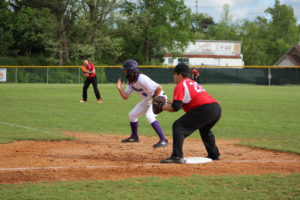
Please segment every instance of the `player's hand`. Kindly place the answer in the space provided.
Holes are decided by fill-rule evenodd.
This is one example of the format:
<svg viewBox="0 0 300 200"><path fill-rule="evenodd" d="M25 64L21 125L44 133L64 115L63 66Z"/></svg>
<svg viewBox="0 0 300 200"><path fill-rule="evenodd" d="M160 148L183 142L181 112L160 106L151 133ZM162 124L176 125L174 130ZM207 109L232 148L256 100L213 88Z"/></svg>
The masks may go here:
<svg viewBox="0 0 300 200"><path fill-rule="evenodd" d="M89 77L89 73L85 72L87 73L83 73L84 78L85 77Z"/></svg>
<svg viewBox="0 0 300 200"><path fill-rule="evenodd" d="M124 82L121 82L121 78L119 78L117 82L116 86L119 90L123 90Z"/></svg>

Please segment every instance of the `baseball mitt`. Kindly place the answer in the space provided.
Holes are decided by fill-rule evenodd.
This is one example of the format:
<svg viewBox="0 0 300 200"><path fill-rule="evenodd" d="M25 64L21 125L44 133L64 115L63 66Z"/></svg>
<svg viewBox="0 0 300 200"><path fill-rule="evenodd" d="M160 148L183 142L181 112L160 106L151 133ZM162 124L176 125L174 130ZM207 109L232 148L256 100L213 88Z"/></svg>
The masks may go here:
<svg viewBox="0 0 300 200"><path fill-rule="evenodd" d="M87 69L83 66L81 66L80 69L82 73L82 74L84 77L88 77L89 76L89 72L88 74Z"/></svg>
<svg viewBox="0 0 300 200"><path fill-rule="evenodd" d="M83 73L87 73L87 71L86 67L82 66L80 68L82 72Z"/></svg>
<svg viewBox="0 0 300 200"><path fill-rule="evenodd" d="M162 112L163 111L163 107L166 103L166 98L162 96L155 96L157 97L153 97L153 102L152 100L153 108L153 112L154 114L158 114Z"/></svg>

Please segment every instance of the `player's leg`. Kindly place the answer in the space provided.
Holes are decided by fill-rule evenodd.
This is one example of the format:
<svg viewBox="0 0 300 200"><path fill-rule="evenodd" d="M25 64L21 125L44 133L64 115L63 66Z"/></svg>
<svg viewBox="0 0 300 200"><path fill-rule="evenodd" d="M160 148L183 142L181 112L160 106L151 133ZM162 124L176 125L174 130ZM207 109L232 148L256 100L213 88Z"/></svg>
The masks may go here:
<svg viewBox="0 0 300 200"><path fill-rule="evenodd" d="M172 155L168 158L164 160L161 160L161 163L184 163L183 154L182 148L183 148L184 139L187 137L196 130L194 127L191 127L187 126L187 122L192 120L194 119L189 118L187 114L185 114L174 122L172 126L173 136L173 150Z"/></svg>
<svg viewBox="0 0 300 200"><path fill-rule="evenodd" d="M187 114L185 114L173 123L172 127L173 135L173 151L172 156L177 157L179 157L183 158L183 153L182 149L183 147L184 139L194 132L196 129L197 128L188 125L188 122L194 119L190 118Z"/></svg>
<svg viewBox="0 0 300 200"><path fill-rule="evenodd" d="M210 104L208 109L211 111L208 115L210 115L206 117L211 120L210 121L210 122L200 128L199 129L199 133L200 131L201 138L204 144L208 154L208 157L214 159L219 159L220 155L218 148L215 141L215 138L211 129L219 120L221 116L221 109L219 105L220 104Z"/></svg>
<svg viewBox="0 0 300 200"><path fill-rule="evenodd" d="M130 125L131 129L132 132L130 137L121 141L122 142L137 142L139 141L138 132L138 117L139 117L144 114L147 110L146 102L142 101L136 105L130 112L128 116L129 116Z"/></svg>
<svg viewBox="0 0 300 200"><path fill-rule="evenodd" d="M101 97L97 84L97 77L96 74L93 78L92 76L92 83L95 95L98 101L102 100L101 99Z"/></svg>
<svg viewBox="0 0 300 200"><path fill-rule="evenodd" d="M215 108L217 108L217 106L210 106L213 104L211 104L207 105L201 106L190 111L184 115L174 122L172 127L173 131L173 152L170 158L165 160L160 161L163 163L179 163L182 161L183 155L182 149L183 145L184 138L188 137L188 136L196 130L202 128L206 127L209 123L213 122L216 118L216 116L213 112L220 112L216 109L212 111L210 107Z"/></svg>
<svg viewBox="0 0 300 200"><path fill-rule="evenodd" d="M202 140L205 146L206 150L208 154L207 157L214 159L218 159L220 156L220 154L217 146L215 140L215 138L212 132L209 127L204 127L206 128L199 129L201 137Z"/></svg>
<svg viewBox="0 0 300 200"><path fill-rule="evenodd" d="M91 83L91 80L87 78L86 79L83 86L82 101L87 101L87 92L88 88Z"/></svg>
<svg viewBox="0 0 300 200"><path fill-rule="evenodd" d="M153 113L153 106L154 105L150 104L145 115L147 120L151 125L159 137L160 138L159 142L153 145L154 148L165 147L167 147L169 144L167 139L166 139L164 134L161 128L161 127L160 123L156 120L156 116L158 116Z"/></svg>

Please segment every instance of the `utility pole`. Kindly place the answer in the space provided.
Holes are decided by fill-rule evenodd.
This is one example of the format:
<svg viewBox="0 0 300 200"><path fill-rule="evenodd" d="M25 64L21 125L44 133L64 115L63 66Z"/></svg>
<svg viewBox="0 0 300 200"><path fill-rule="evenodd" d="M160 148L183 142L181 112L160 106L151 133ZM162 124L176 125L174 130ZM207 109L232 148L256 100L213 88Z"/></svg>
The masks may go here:
<svg viewBox="0 0 300 200"><path fill-rule="evenodd" d="M196 6L196 14L198 14L198 0L195 0Z"/></svg>

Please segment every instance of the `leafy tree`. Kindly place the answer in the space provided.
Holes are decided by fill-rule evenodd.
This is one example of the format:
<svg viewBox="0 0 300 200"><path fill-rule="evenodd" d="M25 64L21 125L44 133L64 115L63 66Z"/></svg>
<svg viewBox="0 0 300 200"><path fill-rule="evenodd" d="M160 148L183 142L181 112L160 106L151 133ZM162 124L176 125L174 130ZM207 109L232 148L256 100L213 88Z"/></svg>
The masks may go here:
<svg viewBox="0 0 300 200"><path fill-rule="evenodd" d="M279 0L275 0L274 8L269 8L264 11L271 15L272 19L269 26L268 39L273 42L268 46L267 51L271 54L271 58L267 64L270 65L274 64L288 49L297 44L298 38L298 34L296 20L293 8L284 4L281 5Z"/></svg>
<svg viewBox="0 0 300 200"><path fill-rule="evenodd" d="M208 34L206 34L212 26L215 26L215 23L212 17L207 15L208 14L201 13L197 14L193 13L191 16L191 29L193 32L195 36L195 39L208 39Z"/></svg>
<svg viewBox="0 0 300 200"><path fill-rule="evenodd" d="M267 19L261 17L257 17L253 22L248 21L250 20L245 20L243 24L241 26L241 32L240 34L242 42L242 53L244 56L245 65L265 65L266 62L269 57L269 56L267 52L267 47L270 43L267 38L268 34L268 27L269 25Z"/></svg>
<svg viewBox="0 0 300 200"><path fill-rule="evenodd" d="M6 0L0 0L0 44L0 55L8 55L12 53L10 48L12 47L14 43L13 36L13 29L12 31L13 25L13 13L12 11L8 9L8 2L7 4Z"/></svg>
<svg viewBox="0 0 300 200"><path fill-rule="evenodd" d="M198 31L203 32L208 32L206 31L210 28L209 27L215 24L213 18L204 13L201 13L197 14L192 14L191 17L191 28L194 32Z"/></svg>
<svg viewBox="0 0 300 200"><path fill-rule="evenodd" d="M212 28L208 31L209 39L216 40L239 40L239 23L233 23L232 19L232 15L230 13L230 8L228 4L224 4L223 7L223 14L220 21L216 26L212 26Z"/></svg>
<svg viewBox="0 0 300 200"><path fill-rule="evenodd" d="M114 23L115 17L114 12L118 9L120 5L120 1L114 0L82 0L83 8L83 14L79 20L80 27L76 26L82 31L78 34L78 41L76 41L76 45L82 46L83 48L89 50L87 51L83 50L77 54L84 55L88 55L92 56L95 60L101 60L102 64L104 62L113 64L117 62L119 57L122 53L122 48L120 48L122 39L111 36L112 29L114 29ZM84 38L85 40L83 41L79 38Z"/></svg>
<svg viewBox="0 0 300 200"><path fill-rule="evenodd" d="M15 49L19 51L19 55L26 55L37 54L45 52L47 45L47 41L51 40L55 36L55 32L53 30L56 26L56 21L53 15L51 14L49 9L45 8L40 9L36 9L28 7L23 7L16 13L15 18L14 29L15 39L17 37Z"/></svg>
<svg viewBox="0 0 300 200"><path fill-rule="evenodd" d="M71 25L77 12L76 8L78 1L76 0L54 0L50 1L38 0L9 0L11 6L14 10L16 14L20 12L26 18L23 20L29 19L36 15L35 13L43 12L46 9L50 10L44 14L52 18L53 15L56 23L54 26L53 23L49 24L52 29L55 33L56 37L44 41L42 42L48 43L48 50L51 49L54 57L58 59L58 63L61 65L70 61L69 54L67 32ZM25 28L26 30L30 25L30 24ZM29 39L28 43L32 42ZM21 17L18 18L22 21ZM30 16L25 16L27 14ZM30 21L27 23L31 23Z"/></svg>
<svg viewBox="0 0 300 200"><path fill-rule="evenodd" d="M167 0L163 1L153 0L140 0L136 3L126 1L121 7L121 11L124 17L120 19L117 25L118 29L118 34L123 37L123 40L126 41L123 47L126 54L122 57L126 58L130 57L138 60L142 63L150 63L150 61L161 60L164 55L166 50L170 52L175 51L180 51L193 38L190 30L191 14L190 10L185 6L183 0Z"/></svg>

